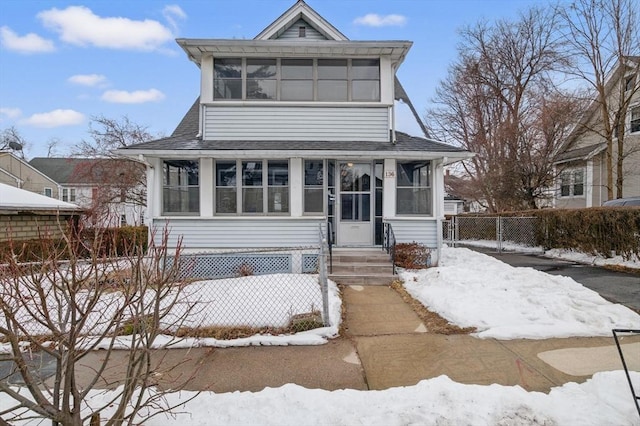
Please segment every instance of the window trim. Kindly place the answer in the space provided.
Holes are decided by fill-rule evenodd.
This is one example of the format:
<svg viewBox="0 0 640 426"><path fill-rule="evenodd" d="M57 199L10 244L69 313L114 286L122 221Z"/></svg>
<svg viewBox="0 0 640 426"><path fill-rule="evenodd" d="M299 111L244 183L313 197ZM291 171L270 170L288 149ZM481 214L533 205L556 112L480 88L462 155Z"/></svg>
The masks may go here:
<svg viewBox="0 0 640 426"><path fill-rule="evenodd" d="M253 217L276 216L291 216L291 163L289 158L275 159L225 159L219 158L213 160L213 215L221 217ZM261 163L262 167L261 173L262 177L262 184L260 187L262 191L262 212L244 212L243 197L243 189L253 187L243 185L242 166L244 162L252 162ZM269 162L287 162L287 211L277 212L269 212L269 189L281 187L286 185L269 185ZM225 212L218 212L217 208L218 194L218 188L234 188L235 192L236 204L235 213ZM217 180L218 162L235 163L235 186L217 186Z"/></svg>
<svg viewBox="0 0 640 426"><path fill-rule="evenodd" d="M49 197L49 198L53 198L53 188L51 187L44 187L43 190L43 195ZM49 194L46 193L49 192Z"/></svg>

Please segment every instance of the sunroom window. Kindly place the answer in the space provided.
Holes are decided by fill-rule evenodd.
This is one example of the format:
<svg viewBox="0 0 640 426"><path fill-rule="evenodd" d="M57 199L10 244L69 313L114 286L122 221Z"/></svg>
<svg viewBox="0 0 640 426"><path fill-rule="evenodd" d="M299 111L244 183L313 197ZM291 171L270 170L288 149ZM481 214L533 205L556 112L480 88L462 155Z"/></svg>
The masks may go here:
<svg viewBox="0 0 640 426"><path fill-rule="evenodd" d="M323 160L305 160L304 165L304 213L313 214L322 214L324 211L324 164Z"/></svg>
<svg viewBox="0 0 640 426"><path fill-rule="evenodd" d="M283 214L289 212L289 163L285 160L218 160L215 164L216 169L215 176L215 214L244 214L248 215L261 214Z"/></svg>
<svg viewBox="0 0 640 426"><path fill-rule="evenodd" d="M199 162L195 160L165 160L163 163L163 214L194 215L199 213Z"/></svg>
<svg viewBox="0 0 640 426"><path fill-rule="evenodd" d="M431 166L430 161L398 161L397 166L396 211L398 215L432 215Z"/></svg>
<svg viewBox="0 0 640 426"><path fill-rule="evenodd" d="M380 60L376 58L364 59L322 58L318 59L306 58L214 58L214 99L219 101L228 100L264 100L342 102L354 101L361 102L380 102Z"/></svg>

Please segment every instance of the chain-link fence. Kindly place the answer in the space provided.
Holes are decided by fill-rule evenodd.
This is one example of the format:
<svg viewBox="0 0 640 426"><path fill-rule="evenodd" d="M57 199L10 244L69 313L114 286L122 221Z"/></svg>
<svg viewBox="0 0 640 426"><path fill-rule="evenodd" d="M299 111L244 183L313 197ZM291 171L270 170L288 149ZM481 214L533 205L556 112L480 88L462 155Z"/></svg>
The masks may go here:
<svg viewBox="0 0 640 426"><path fill-rule="evenodd" d="M509 250L542 252L542 248L537 245L536 236L537 217L503 217L499 216L485 217L475 217L455 216L450 219L443 221L443 239L445 243L452 245L466 245L489 248L498 251Z"/></svg>
<svg viewBox="0 0 640 426"><path fill-rule="evenodd" d="M37 272L32 273L14 268L0 273L0 294L4 310L18 326L15 335L48 336L69 328L68 318L79 318L82 311L82 325L77 321L73 324L82 328L81 334L88 336L135 334L144 329L149 321L159 320L160 332L169 334L227 339L262 333L276 334L297 332L330 325L328 292L325 243L315 247L307 247L245 251L187 253L178 255L115 258L102 262L58 263L48 269L36 264L28 266ZM0 313L0 320L7 316Z"/></svg>
<svg viewBox="0 0 640 426"><path fill-rule="evenodd" d="M286 331L298 331L328 324L328 315L325 310L327 287L322 284L321 247L302 247L293 249L221 252L203 252L182 254L179 259L179 279L195 281L182 289L183 295L179 305L190 312L183 323L185 328L263 328L282 329Z"/></svg>

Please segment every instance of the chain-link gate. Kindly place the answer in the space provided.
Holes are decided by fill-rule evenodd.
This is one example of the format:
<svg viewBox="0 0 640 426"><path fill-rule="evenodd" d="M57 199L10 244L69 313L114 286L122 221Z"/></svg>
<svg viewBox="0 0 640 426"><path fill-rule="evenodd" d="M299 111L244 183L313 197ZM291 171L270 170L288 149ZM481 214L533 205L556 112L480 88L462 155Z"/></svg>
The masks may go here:
<svg viewBox="0 0 640 426"><path fill-rule="evenodd" d="M505 250L512 251L537 252L543 251L542 247L538 246L536 236L537 217L504 217L500 216L478 217L455 216L448 220L443 221L443 241L453 246L463 245L495 249L498 253Z"/></svg>

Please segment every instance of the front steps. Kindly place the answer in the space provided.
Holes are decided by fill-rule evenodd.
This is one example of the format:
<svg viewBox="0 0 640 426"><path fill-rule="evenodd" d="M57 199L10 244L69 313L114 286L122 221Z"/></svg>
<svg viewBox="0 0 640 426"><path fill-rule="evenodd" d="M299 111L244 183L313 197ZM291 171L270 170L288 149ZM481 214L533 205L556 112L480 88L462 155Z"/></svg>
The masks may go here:
<svg viewBox="0 0 640 426"><path fill-rule="evenodd" d="M389 285L397 278L393 273L393 267L388 254L379 248L353 249L355 248L334 248L332 252L333 262L333 270L329 273L329 278L337 283L345 285Z"/></svg>

